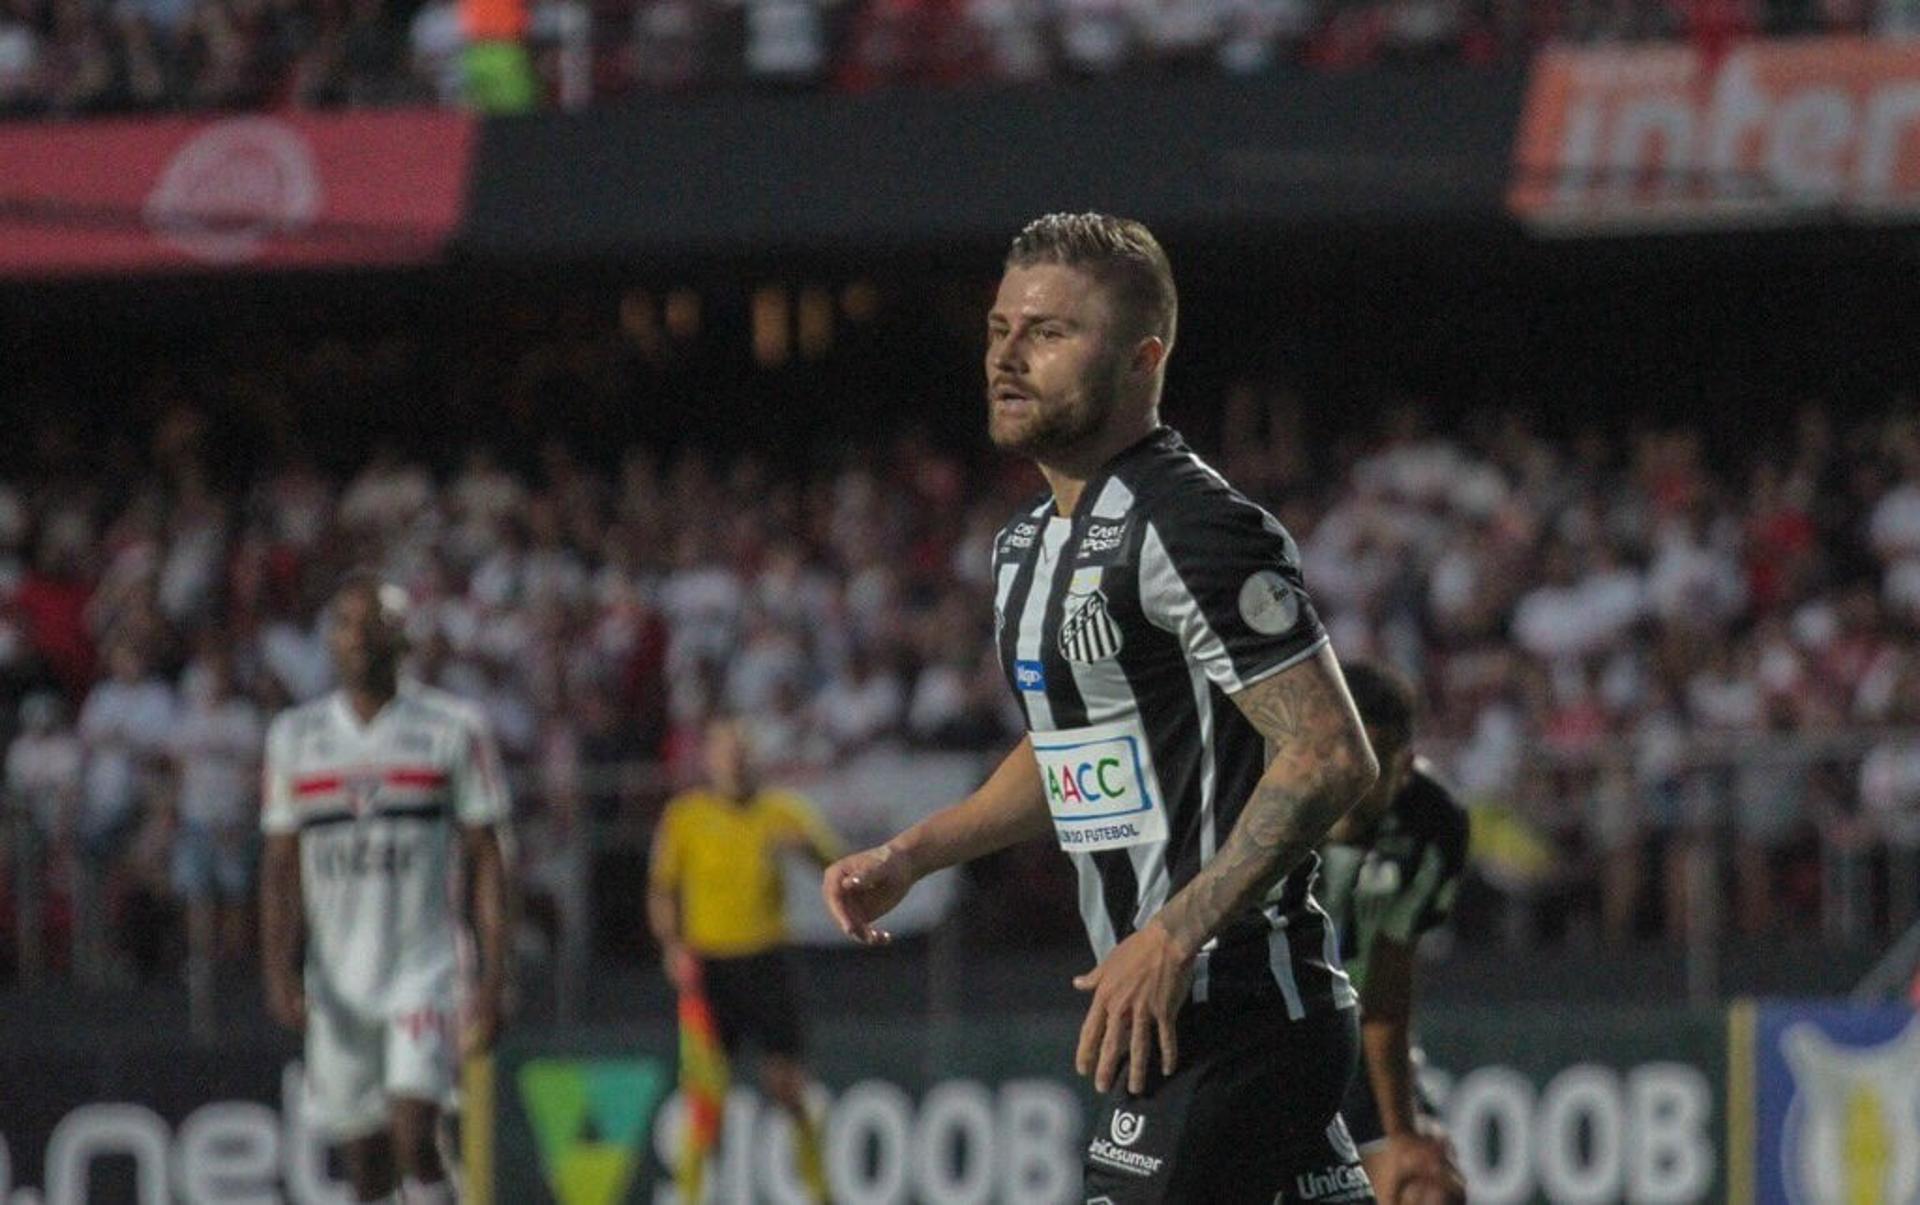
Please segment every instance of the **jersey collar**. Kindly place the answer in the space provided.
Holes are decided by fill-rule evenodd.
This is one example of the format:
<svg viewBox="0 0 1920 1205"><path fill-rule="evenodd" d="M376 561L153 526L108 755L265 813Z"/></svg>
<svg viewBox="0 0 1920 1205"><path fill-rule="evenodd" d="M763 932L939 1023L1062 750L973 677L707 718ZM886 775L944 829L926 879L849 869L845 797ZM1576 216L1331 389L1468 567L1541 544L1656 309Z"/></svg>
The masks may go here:
<svg viewBox="0 0 1920 1205"><path fill-rule="evenodd" d="M1057 498L1049 498L1049 517L1053 519L1078 519L1086 514L1090 514L1106 484L1131 460L1155 450L1184 448L1184 442L1178 433L1169 426L1162 424L1115 454L1087 480L1080 494L1081 503L1072 516L1062 515L1059 511Z"/></svg>
<svg viewBox="0 0 1920 1205"><path fill-rule="evenodd" d="M403 676L398 683L394 696L364 724L349 701L348 693L344 688L338 689L332 694L332 708L337 720L351 731L361 735L374 731L395 711L398 705L410 699L417 692L418 686Z"/></svg>

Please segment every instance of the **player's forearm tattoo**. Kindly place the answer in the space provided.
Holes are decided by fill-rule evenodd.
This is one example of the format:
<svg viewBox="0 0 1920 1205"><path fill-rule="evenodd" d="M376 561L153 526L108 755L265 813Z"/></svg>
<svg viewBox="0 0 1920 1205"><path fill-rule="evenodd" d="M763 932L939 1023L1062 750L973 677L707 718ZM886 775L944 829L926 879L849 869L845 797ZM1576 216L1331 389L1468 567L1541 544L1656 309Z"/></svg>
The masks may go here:
<svg viewBox="0 0 1920 1205"><path fill-rule="evenodd" d="M1333 677L1311 664L1278 674L1234 697L1235 703L1267 740L1271 756L1267 769L1228 838L1213 858L1162 910L1160 920L1184 952L1195 953L1232 917L1255 903L1317 844L1331 824L1369 787L1378 768Z"/></svg>

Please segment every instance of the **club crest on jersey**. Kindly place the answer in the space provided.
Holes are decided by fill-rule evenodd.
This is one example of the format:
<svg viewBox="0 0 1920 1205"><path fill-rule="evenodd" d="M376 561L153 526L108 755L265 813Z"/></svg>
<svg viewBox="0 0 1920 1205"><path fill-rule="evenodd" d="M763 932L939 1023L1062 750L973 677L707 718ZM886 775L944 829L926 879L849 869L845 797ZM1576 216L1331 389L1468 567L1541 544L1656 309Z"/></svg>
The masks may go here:
<svg viewBox="0 0 1920 1205"><path fill-rule="evenodd" d="M1121 630L1112 615L1104 591L1097 589L1085 594L1068 594L1064 603L1066 615L1058 633L1058 647L1062 656L1073 662L1091 663L1114 657L1120 652L1122 645Z"/></svg>
<svg viewBox="0 0 1920 1205"><path fill-rule="evenodd" d="M365 815L376 805L383 784L380 775L362 775L348 778L341 785L351 812L357 817Z"/></svg>

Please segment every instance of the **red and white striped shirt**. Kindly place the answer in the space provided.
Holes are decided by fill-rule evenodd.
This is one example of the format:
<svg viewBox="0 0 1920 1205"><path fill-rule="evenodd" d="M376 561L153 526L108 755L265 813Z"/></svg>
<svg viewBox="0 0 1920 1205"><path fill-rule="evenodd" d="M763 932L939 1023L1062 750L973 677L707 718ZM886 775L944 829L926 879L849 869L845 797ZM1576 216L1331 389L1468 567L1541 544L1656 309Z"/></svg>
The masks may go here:
<svg viewBox="0 0 1920 1205"><path fill-rule="evenodd" d="M495 745L477 708L445 692L408 684L365 725L339 692L280 714L267 736L262 827L268 834L299 834L307 935L307 991L313 1004L336 1003L373 1018L449 1000L457 984L458 923L451 889L458 829L502 823L508 818L508 798Z"/></svg>

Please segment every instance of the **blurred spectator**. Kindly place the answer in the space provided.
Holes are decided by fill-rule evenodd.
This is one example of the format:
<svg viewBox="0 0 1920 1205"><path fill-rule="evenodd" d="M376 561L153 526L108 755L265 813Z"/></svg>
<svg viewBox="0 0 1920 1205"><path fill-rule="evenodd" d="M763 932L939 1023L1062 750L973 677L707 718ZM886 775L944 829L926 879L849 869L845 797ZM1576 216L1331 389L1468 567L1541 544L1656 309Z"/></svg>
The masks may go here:
<svg viewBox="0 0 1920 1205"><path fill-rule="evenodd" d="M850 651L840 671L833 675L814 701L816 723L839 755L848 756L880 740L897 735L903 724L905 704L903 688L897 673L878 663L874 655L858 645Z"/></svg>
<svg viewBox="0 0 1920 1205"><path fill-rule="evenodd" d="M49 929L47 903L54 894L56 873L64 877L69 888L73 828L81 789L84 749L77 735L65 725L62 705L54 695L40 693L28 696L20 706L20 731L9 746L6 759L7 831L12 856L8 869L16 921L16 949L25 978L36 979L44 968Z"/></svg>
<svg viewBox="0 0 1920 1205"><path fill-rule="evenodd" d="M99 983L118 972L111 938L118 931L114 911L126 886L121 859L150 817L147 810L158 785L158 774L174 722L174 695L168 684L157 676L142 650L125 641L111 646L107 659L109 676L91 690L80 713L78 729L86 754L82 797L74 832L82 870L76 893L79 955L75 961L82 976Z"/></svg>
<svg viewBox="0 0 1920 1205"><path fill-rule="evenodd" d="M712 87L838 88L849 92L901 86L959 86L1139 72L1221 71L1241 74L1306 66L1332 68L1438 60L1483 64L1519 58L1548 42L1689 39L1711 58L1740 36L1865 32L1898 39L1920 27L1915 0L1693 0L1677 5L1660 0L1544 0L1478 6L1455 0L863 0L531 0L520 41L470 40L452 0L400 3L383 0L115 0L6 0L0 7L0 115L430 103L517 112L538 100L570 108L615 98L633 88L671 94Z"/></svg>
<svg viewBox="0 0 1920 1205"><path fill-rule="evenodd" d="M233 961L242 958L250 947L248 920L258 835L258 768L266 727L258 707L238 691L231 654L224 646L214 642L188 670L189 684L167 743L177 777L175 838L171 858L172 890L187 906L189 948L206 958Z"/></svg>
<svg viewBox="0 0 1920 1205"><path fill-rule="evenodd" d="M597 464L559 444L474 443L438 470L386 447L335 472L289 457L215 487L202 464L212 444L188 408L166 414L149 458L92 485L46 469L0 484L0 704L38 687L86 703L84 789L75 793L75 838L91 843L93 879L125 878L167 755L181 773L176 867L200 897L216 896L228 869L187 822L230 809L193 803L238 784L241 718L323 693L331 679L318 608L337 573L358 561L386 567L412 590L416 673L485 707L537 826L549 908L577 917L579 900L557 898L585 841L630 839L697 752L697 731L717 708L751 713L769 761L808 774L892 742L970 751L1003 748L1019 726L988 632L991 540L1032 480L987 472L922 436L867 440L818 462L715 457L688 446L596 450ZM1280 514L1302 546L1308 582L1344 656L1376 651L1422 682L1431 754L1507 840L1505 876L1524 930L1557 909L1617 940L1681 924L1689 910L1689 863L1737 885L1736 919L1754 931L1806 922L1789 888L1808 879L1810 833L1872 865L1859 879L1877 908L1888 839L1902 838L1898 726L1912 723L1920 684L1920 630L1891 583L1902 563L1900 490L1916 488L1897 408L1804 409L1773 446L1707 461L1700 429L1549 435L1510 415L1473 417L1438 435L1413 405L1347 421L1336 440L1310 438L1308 401L1250 386L1225 398L1220 435L1230 466ZM379 359L375 350L343 341L295 354L289 381ZM183 641L217 625L231 656L181 664ZM563 354L536 338L528 363L599 356L590 338ZM227 762L178 752L195 729ZM111 894L82 898L100 931ZM111 649L108 680L96 683L95 647ZM216 375L207 396L239 394Z"/></svg>

